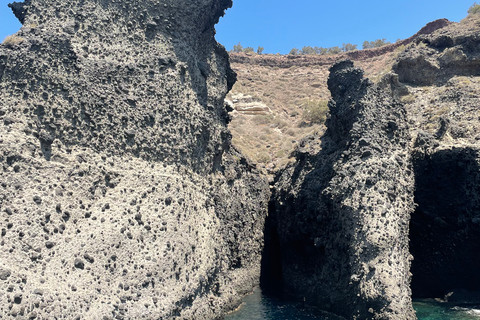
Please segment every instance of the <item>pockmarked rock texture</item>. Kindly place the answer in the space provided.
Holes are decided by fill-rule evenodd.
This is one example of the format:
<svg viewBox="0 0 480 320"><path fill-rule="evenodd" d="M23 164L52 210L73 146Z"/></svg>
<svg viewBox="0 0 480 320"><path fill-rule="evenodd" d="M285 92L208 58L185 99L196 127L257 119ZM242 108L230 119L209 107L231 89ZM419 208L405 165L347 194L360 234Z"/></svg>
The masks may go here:
<svg viewBox="0 0 480 320"><path fill-rule="evenodd" d="M285 296L312 304L350 319L416 319L411 302L410 279L410 255L408 245L409 221L413 207L414 185L413 171L408 145L410 140L405 109L401 104L392 98L392 93L364 78L362 70L355 68L350 60L336 63L331 69L328 84L333 99L329 102L331 116L327 121L327 131L321 139L314 137L302 141L296 155L296 162L279 173L276 179L266 229L266 244L263 263L262 284L267 288L279 283L275 290L282 291Z"/></svg>
<svg viewBox="0 0 480 320"><path fill-rule="evenodd" d="M410 229L410 249L414 259L412 263L412 297L425 298L439 298L458 305L464 303L475 304L480 302L480 279L478 272L480 265L479 251L480 235L480 68L480 19L478 15L469 15L466 19L443 28L425 37L400 54L394 68L405 85L402 99L406 106L413 140L412 149L415 177L415 197L416 209L412 215ZM436 68L426 67L433 72L425 72L426 61ZM422 87L417 85L430 85Z"/></svg>
<svg viewBox="0 0 480 320"><path fill-rule="evenodd" d="M416 179L415 201L417 205L411 221L411 252L415 258L412 264L412 290L414 297L423 298L445 298L450 302L463 303L479 303L480 277L476 271L480 265L480 258L478 254L480 247L480 149L466 146L440 147L427 150L425 140L435 141L434 137L423 135L417 139L417 148L426 151L416 153L414 164ZM462 298L456 297L461 292Z"/></svg>
<svg viewBox="0 0 480 320"><path fill-rule="evenodd" d="M414 85L424 86L444 83L454 76L480 76L480 51L479 24L477 18L472 16L459 23L450 24L431 33L419 37L403 52L399 56L392 69L399 75L399 81Z"/></svg>
<svg viewBox="0 0 480 320"><path fill-rule="evenodd" d="M231 6L231 0L160 1L28 0L23 4L11 5L24 27L0 48L0 319L214 319L237 306L241 297L259 282L264 219L269 195L268 184L248 161L230 145L230 132L225 128L229 118L223 99L235 80L225 49L214 41L214 25L227 7Z"/></svg>

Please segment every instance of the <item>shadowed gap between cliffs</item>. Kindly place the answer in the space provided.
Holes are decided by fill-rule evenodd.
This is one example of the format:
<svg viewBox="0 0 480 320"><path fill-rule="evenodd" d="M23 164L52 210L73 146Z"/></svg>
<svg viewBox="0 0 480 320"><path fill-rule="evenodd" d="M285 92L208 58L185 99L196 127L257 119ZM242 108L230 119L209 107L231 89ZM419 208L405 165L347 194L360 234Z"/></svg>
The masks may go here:
<svg viewBox="0 0 480 320"><path fill-rule="evenodd" d="M295 198L285 190L274 190L268 206L268 215L265 222L264 235L264 248L262 252L260 286L264 294L285 300L299 302L314 306L326 306L330 298L317 294L319 284L315 272L329 262L329 258L325 248L329 240L324 237L318 238L311 237L319 230L323 230L326 234L339 227L333 217L331 199L320 192L326 188L334 173L333 166L339 159L341 152L337 152L339 148L338 144L332 142L332 138L328 135L320 138L320 142L315 142L315 138L302 140L296 152L297 165L290 177L290 184L295 185L299 179L303 179L299 193ZM326 282L336 282L338 277L346 272L343 268L345 261L337 261L338 274L322 281L322 287L331 287ZM310 153L307 145L318 143L319 153ZM311 166L314 168L302 178L300 176L302 171ZM346 132L350 131L350 126L344 122ZM332 311L333 308L322 308L326 311Z"/></svg>
<svg viewBox="0 0 480 320"><path fill-rule="evenodd" d="M480 170L478 161L479 157L478 150L467 148L453 148L438 151L430 155L423 155L414 159L414 166L416 181L415 201L417 205L416 209L411 218L410 227L410 250L414 258L411 269L413 276L411 285L413 298L443 298L447 294L451 295L450 302L480 301Z"/></svg>
<svg viewBox="0 0 480 320"><path fill-rule="evenodd" d="M261 274L260 283L262 292L268 295L274 295L279 296L283 291L283 277L281 264L282 264L281 252L278 232L276 226L275 228L276 223L273 212L275 210L273 201L270 201L268 209L269 214L265 220L264 235L264 241L265 245L263 250L261 264Z"/></svg>
<svg viewBox="0 0 480 320"><path fill-rule="evenodd" d="M273 194L270 200L264 230L264 247L262 255L260 285L263 293L283 299L298 300L298 288L285 280L284 266L296 265L306 274L313 274L313 269L327 259L324 246L316 246L310 235L323 224L328 224L327 220L317 221L319 210L325 216L331 216L322 211L328 211L327 206L318 204L322 201L329 202L319 192L325 188L333 173L333 164L337 161L340 154L332 151L332 142L325 136L320 139L320 152L316 154L310 154L303 149L303 144L308 144L308 140L300 141L300 147L296 152L296 157L299 162L291 176L291 184L295 184L303 167L315 163L319 164L307 176L302 184L299 199L287 195L281 190L277 195ZM279 209L276 197L287 199Z"/></svg>

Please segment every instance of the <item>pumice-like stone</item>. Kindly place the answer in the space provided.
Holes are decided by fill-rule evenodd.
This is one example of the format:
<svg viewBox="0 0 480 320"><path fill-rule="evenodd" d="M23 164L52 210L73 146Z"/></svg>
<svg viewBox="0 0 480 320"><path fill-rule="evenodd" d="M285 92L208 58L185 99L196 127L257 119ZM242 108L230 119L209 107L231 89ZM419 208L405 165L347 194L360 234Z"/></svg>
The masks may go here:
<svg viewBox="0 0 480 320"><path fill-rule="evenodd" d="M98 319L216 319L239 305L241 297L259 283L264 221L269 197L268 182L231 144L231 136L226 126L229 116L223 100L235 81L235 73L230 69L227 52L214 40L215 26L232 0L153 1L29 0L10 5L23 25L20 31L0 47L0 164L2 186L0 192L0 318L9 320L24 307L23 316L32 315L26 306L34 306L41 292L49 307L35 309L35 318ZM7 293L24 275L26 280L11 312Z"/></svg>

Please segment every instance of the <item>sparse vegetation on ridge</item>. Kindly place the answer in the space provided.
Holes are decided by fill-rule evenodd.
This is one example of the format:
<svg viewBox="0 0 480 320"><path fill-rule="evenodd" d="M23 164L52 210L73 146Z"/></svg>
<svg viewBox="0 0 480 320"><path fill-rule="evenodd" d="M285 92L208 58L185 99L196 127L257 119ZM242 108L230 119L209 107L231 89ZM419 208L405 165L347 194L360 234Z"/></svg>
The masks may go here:
<svg viewBox="0 0 480 320"><path fill-rule="evenodd" d="M468 10L468 14L472 15L477 14L479 14L480 12L480 4L476 4L478 3L476 1Z"/></svg>
<svg viewBox="0 0 480 320"><path fill-rule="evenodd" d="M364 41L361 48L366 49L378 48L392 43L390 42L388 42L384 37L383 39L379 39L372 41Z"/></svg>
<svg viewBox="0 0 480 320"><path fill-rule="evenodd" d="M344 52L354 50L356 49L356 45L350 44L343 44L342 48L341 48L337 46L327 48L314 46L316 47L306 46L302 47L302 49L294 48L293 47L289 53L291 55L332 55L337 54L343 51Z"/></svg>
<svg viewBox="0 0 480 320"><path fill-rule="evenodd" d="M349 43L343 43L341 47L337 46L326 48L322 47L318 47L304 46L302 49L294 48L288 53L291 55L332 55L337 54L341 52L347 52L357 50L357 45ZM374 41L365 41L363 44L363 49L378 48L390 44L385 38L381 39L378 39Z"/></svg>
<svg viewBox="0 0 480 320"><path fill-rule="evenodd" d="M238 44L233 46L233 50L230 52L239 53L255 53L255 51L253 47L243 47L240 42ZM264 48L260 46L259 45L256 51L257 54L262 54L264 50Z"/></svg>
<svg viewBox="0 0 480 320"><path fill-rule="evenodd" d="M13 47L22 43L26 40L25 39L21 37L14 35L9 35L11 36L7 36L2 43L3 44L10 47Z"/></svg>
<svg viewBox="0 0 480 320"><path fill-rule="evenodd" d="M358 46L356 44L348 43L343 43L341 47L337 46L330 47L304 46L300 49L296 48L291 49L288 54L291 55L332 55L337 54L343 52L347 52L351 51L358 50ZM385 38L372 41L364 41L361 49L368 49L381 47L390 44ZM255 53L254 47L243 47L240 42L238 44L233 46L231 52L238 53ZM264 48L259 46L256 52L258 54L263 54Z"/></svg>

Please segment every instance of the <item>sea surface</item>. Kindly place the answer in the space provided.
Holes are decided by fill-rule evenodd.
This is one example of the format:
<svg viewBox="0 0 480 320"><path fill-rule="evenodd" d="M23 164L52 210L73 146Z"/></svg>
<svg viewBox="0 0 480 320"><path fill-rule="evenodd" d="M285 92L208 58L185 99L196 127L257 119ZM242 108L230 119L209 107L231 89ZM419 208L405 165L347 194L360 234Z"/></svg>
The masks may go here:
<svg viewBox="0 0 480 320"><path fill-rule="evenodd" d="M274 297L267 296L262 294L261 290L258 287L253 293L245 297L243 306L237 311L227 316L224 320L345 320L343 318L323 312L313 308L309 308L297 303L286 302ZM480 320L480 306L463 307L447 306L438 302L424 300L424 301L414 301L414 308L417 314L418 320Z"/></svg>

